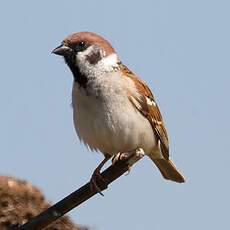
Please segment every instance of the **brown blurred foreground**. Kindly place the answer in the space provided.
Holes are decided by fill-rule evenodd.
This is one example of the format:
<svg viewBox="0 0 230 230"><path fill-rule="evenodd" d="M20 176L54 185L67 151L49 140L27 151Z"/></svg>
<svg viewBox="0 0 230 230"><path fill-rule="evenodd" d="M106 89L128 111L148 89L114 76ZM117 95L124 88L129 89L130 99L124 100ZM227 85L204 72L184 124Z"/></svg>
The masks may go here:
<svg viewBox="0 0 230 230"><path fill-rule="evenodd" d="M4 176L0 176L0 230L7 230L11 226L15 226L23 224L28 221L32 217L38 214L45 209L51 206L45 199L41 192L35 187L31 183L11 177ZM46 228L46 230L87 230L87 228L77 227L67 216L62 217Z"/></svg>

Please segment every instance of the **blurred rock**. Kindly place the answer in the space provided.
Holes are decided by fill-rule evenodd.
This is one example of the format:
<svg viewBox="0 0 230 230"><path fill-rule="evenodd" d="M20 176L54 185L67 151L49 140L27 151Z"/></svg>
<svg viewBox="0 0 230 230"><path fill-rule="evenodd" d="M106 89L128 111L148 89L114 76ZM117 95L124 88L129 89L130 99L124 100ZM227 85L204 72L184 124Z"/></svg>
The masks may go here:
<svg viewBox="0 0 230 230"><path fill-rule="evenodd" d="M4 176L0 176L0 230L7 230L11 226L15 226L23 224L28 221L32 217L33 217L41 212L51 206L45 199L41 191L34 187L31 183L11 177ZM67 217L65 216L60 218L48 227L47 226L46 230L88 230L84 227L78 227Z"/></svg>

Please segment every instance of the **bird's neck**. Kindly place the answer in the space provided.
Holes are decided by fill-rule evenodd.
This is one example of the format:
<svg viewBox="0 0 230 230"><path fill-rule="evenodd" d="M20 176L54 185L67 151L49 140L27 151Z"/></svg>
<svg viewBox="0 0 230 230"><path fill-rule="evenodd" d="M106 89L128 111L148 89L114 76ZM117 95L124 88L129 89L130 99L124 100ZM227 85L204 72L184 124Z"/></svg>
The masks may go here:
<svg viewBox="0 0 230 230"><path fill-rule="evenodd" d="M119 60L116 54L114 53L100 60L99 62L95 64L91 63L86 60L77 63L68 62L67 60L67 65L68 65L73 75L74 79L75 82L79 84L80 87L86 88L87 86L88 81L95 79L102 76L106 73L116 71L119 64Z"/></svg>

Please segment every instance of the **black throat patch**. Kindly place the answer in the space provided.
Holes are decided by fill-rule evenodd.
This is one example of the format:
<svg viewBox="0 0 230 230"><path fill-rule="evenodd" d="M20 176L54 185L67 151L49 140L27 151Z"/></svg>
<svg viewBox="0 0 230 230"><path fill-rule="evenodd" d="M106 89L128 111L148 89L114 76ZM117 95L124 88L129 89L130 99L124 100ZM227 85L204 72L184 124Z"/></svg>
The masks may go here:
<svg viewBox="0 0 230 230"><path fill-rule="evenodd" d="M79 67L75 64L73 60L75 60L75 57L64 57L66 63L69 67L73 75L74 81L78 83L80 87L86 88L88 80L86 76L80 72Z"/></svg>

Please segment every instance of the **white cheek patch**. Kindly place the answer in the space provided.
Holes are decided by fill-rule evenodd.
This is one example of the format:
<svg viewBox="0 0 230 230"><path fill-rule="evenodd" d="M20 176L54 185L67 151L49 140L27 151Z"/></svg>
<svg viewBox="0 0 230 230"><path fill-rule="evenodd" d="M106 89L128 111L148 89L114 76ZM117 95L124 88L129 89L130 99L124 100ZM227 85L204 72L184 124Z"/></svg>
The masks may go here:
<svg viewBox="0 0 230 230"><path fill-rule="evenodd" d="M101 73L109 72L114 71L114 70L118 65L119 60L117 56L118 55L114 53L108 56L103 58L96 64L91 64L87 58L87 56L90 56L92 52L95 52L95 49L99 49L99 47L95 45L93 45L89 47L84 51L78 53L76 57L76 62L81 72L82 73L86 75L94 78L96 76L101 76ZM100 52L102 52L101 49Z"/></svg>
<svg viewBox="0 0 230 230"><path fill-rule="evenodd" d="M89 47L85 50L81 52L78 52L76 56L79 62L84 63L86 61L86 57L91 54L91 53L95 51L96 47L93 45Z"/></svg>
<svg viewBox="0 0 230 230"><path fill-rule="evenodd" d="M101 60L101 64L105 66L113 66L113 67L117 65L118 61L117 53L116 55L115 53L110 55L106 57L105 57Z"/></svg>

